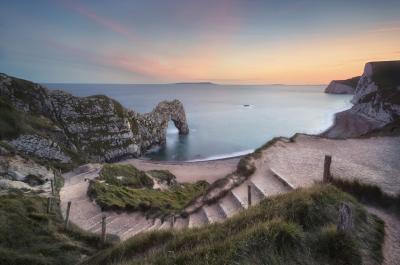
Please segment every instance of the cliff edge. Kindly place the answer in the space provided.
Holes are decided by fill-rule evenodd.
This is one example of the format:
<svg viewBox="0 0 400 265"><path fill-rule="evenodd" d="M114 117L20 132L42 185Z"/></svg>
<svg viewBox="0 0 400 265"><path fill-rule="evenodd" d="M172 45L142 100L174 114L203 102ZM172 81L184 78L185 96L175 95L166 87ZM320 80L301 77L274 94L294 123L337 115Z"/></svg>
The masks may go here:
<svg viewBox="0 0 400 265"><path fill-rule="evenodd" d="M37 84L0 73L0 107L2 111L0 119L2 126L0 133L0 139L19 153L47 161L49 160L65 164L78 161L84 162L89 161L93 162L114 161L126 157L137 157L154 145L164 144L166 140L166 130L171 119L181 134L187 134L189 131L183 104L178 100L160 102L150 113L142 114L125 108L118 102L104 95L98 95L86 97L76 97L63 91L49 89Z"/></svg>
<svg viewBox="0 0 400 265"><path fill-rule="evenodd" d="M331 81L327 88L325 89L325 93L332 94L354 94L359 80L361 76L359 76L344 80L335 80Z"/></svg>
<svg viewBox="0 0 400 265"><path fill-rule="evenodd" d="M400 106L400 61L384 61L380 62L370 62L365 65L364 72L357 85L353 99L350 101L354 104L351 109L335 114L334 124L326 131L321 135L331 138L345 138L361 136L386 127L389 131L399 130Z"/></svg>

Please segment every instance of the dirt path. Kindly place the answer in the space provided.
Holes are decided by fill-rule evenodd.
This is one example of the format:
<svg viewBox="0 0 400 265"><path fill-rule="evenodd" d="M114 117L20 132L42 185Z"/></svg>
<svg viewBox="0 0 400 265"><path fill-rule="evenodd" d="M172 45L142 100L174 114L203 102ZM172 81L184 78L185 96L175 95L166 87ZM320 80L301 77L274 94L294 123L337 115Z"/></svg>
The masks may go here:
<svg viewBox="0 0 400 265"><path fill-rule="evenodd" d="M160 219L146 219L144 215L140 212L126 213L119 213L112 211L102 212L99 206L91 200L87 195L87 191L89 184L89 180L97 177L102 167L102 164L87 164L63 175L65 182L63 187L60 192L61 204L61 212L65 214L68 202L71 202L70 221L77 225L81 228L96 233L100 233L102 216L106 215L107 233L115 235L125 240L140 232L157 229L164 229L173 227L178 229L188 225L188 220L181 220L178 218L174 226L169 222L162 223ZM178 182L194 182L198 180L204 180L212 182L235 170L239 158L233 158L220 160L199 162L181 162L169 163L155 162L133 159L120 162L126 164L131 164L142 170L161 169L169 170L176 175ZM192 217L192 223L199 218L196 216Z"/></svg>
<svg viewBox="0 0 400 265"><path fill-rule="evenodd" d="M382 219L385 223L385 236L383 248L383 252L384 260L383 265L400 265L400 219L395 215L378 208L366 206L368 212L377 216Z"/></svg>
<svg viewBox="0 0 400 265"><path fill-rule="evenodd" d="M205 180L210 183L212 183L216 180L221 178L232 172L236 170L236 166L240 159L238 156L234 158L230 158L226 159L207 161L189 162L160 162L136 159L131 159L118 162L124 164L129 164L133 165L139 169L144 171L151 170L168 170L176 176L178 182L194 182L198 180Z"/></svg>

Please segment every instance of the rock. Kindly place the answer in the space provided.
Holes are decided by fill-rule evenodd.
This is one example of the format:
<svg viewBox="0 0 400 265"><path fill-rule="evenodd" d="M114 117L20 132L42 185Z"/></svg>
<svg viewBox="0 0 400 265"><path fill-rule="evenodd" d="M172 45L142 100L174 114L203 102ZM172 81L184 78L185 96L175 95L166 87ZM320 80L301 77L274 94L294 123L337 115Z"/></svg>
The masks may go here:
<svg viewBox="0 0 400 265"><path fill-rule="evenodd" d="M353 106L351 109L336 114L333 126L321 135L332 138L340 138L357 137L382 128L391 124L398 123L400 115L400 61L389 61L387 62L371 62L366 64L364 72L359 81L352 100Z"/></svg>
<svg viewBox="0 0 400 265"><path fill-rule="evenodd" d="M7 179L1 179L0 177L0 189L21 189L34 190L34 188L27 184L23 182L19 181L14 181Z"/></svg>
<svg viewBox="0 0 400 265"><path fill-rule="evenodd" d="M0 155L0 177L5 178L12 180L19 181L25 181L27 176L35 176L39 178L44 182L49 180L53 178L54 174L52 170L48 169L44 166L38 164L30 159L25 159L19 156L9 156L5 157Z"/></svg>
<svg viewBox="0 0 400 265"><path fill-rule="evenodd" d="M331 81L331 82L325 90L325 93L334 94L354 94L357 85L360 78L359 75L358 77L354 77L350 79L344 80L335 80Z"/></svg>
<svg viewBox="0 0 400 265"><path fill-rule="evenodd" d="M125 109L120 103L106 96L98 95L87 97L76 97L59 90L51 91L42 86L31 82L8 76L0 73L0 96L19 110L40 117L51 123L43 130L25 135L18 135L10 142L19 152L36 156L42 158L54 160L64 163L70 163L73 157L69 154L73 153L82 160L95 162L112 161L127 157L137 157L153 146L166 143L166 131L169 121L172 120L178 129L180 134L187 134L189 130L184 109L182 103L177 100L160 102L150 113L140 114L132 110Z"/></svg>
<svg viewBox="0 0 400 265"><path fill-rule="evenodd" d="M20 135L19 137L9 142L10 145L14 147L18 151L27 155L33 155L39 158L49 160L56 160L63 163L71 163L71 158L65 154L57 144L51 140L42 137L37 135Z"/></svg>

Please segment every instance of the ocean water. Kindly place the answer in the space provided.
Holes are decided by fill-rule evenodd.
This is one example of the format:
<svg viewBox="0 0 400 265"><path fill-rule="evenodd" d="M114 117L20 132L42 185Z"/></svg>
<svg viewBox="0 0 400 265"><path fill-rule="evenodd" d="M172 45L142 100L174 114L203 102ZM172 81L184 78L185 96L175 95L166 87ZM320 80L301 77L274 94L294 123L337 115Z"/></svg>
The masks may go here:
<svg viewBox="0 0 400 265"><path fill-rule="evenodd" d="M194 160L208 160L233 156L249 153L269 140L277 136L291 137L296 132L315 134L322 132L332 124L334 113L347 109L351 106L350 102L351 96L347 95L331 95L323 93L325 86L252 85L208 85L200 84L132 85L98 84L44 84L51 89L62 89L78 96L85 96L97 94L104 94L118 100L126 107L142 113L151 111L159 101L177 99L183 102L188 120L190 132L188 136L180 136L171 121L167 130L167 145L151 150L144 157L155 160L183 161Z"/></svg>

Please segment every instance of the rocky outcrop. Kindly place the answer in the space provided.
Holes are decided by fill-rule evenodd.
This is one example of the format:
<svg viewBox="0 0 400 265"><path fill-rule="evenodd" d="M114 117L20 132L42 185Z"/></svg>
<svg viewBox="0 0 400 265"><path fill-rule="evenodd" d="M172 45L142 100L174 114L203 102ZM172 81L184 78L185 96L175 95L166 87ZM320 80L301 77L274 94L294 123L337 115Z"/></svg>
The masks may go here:
<svg viewBox="0 0 400 265"><path fill-rule="evenodd" d="M371 62L366 64L363 74L358 82L352 102L354 104L352 108L343 112L336 114L334 125L321 135L333 138L344 138L360 136L387 126L399 126L400 112L400 61L388 61L386 62Z"/></svg>
<svg viewBox="0 0 400 265"><path fill-rule="evenodd" d="M43 192L43 194L49 193L51 190L50 180L54 178L54 172L50 169L37 163L30 159L23 158L17 155L7 154L3 154L0 158L0 189L8 189L12 188L34 190Z"/></svg>
<svg viewBox="0 0 400 265"><path fill-rule="evenodd" d="M27 81L0 74L0 97L19 111L48 121L49 125L39 130L29 130L22 135L15 135L14 139L9 139L9 144L13 145L19 152L64 163L68 163L76 157L88 161L113 161L125 157L138 157L149 148L155 145L164 144L166 140L166 129L171 119L181 134L187 134L189 131L183 106L181 102L177 100L160 102L151 113L142 114L126 109L118 102L108 97L101 95L86 97L76 97L62 91L52 91L40 85Z"/></svg>
<svg viewBox="0 0 400 265"><path fill-rule="evenodd" d="M16 150L26 155L32 155L37 157L41 159L45 159L56 160L62 163L71 163L71 158L64 153L58 145L58 144L50 139L45 138L38 135L20 135L19 137L10 141L9 144L13 146Z"/></svg>
<svg viewBox="0 0 400 265"><path fill-rule="evenodd" d="M331 81L327 88L325 89L325 93L334 94L354 94L356 88L360 77L358 76L359 77L354 77L350 79L344 80L335 80Z"/></svg>

